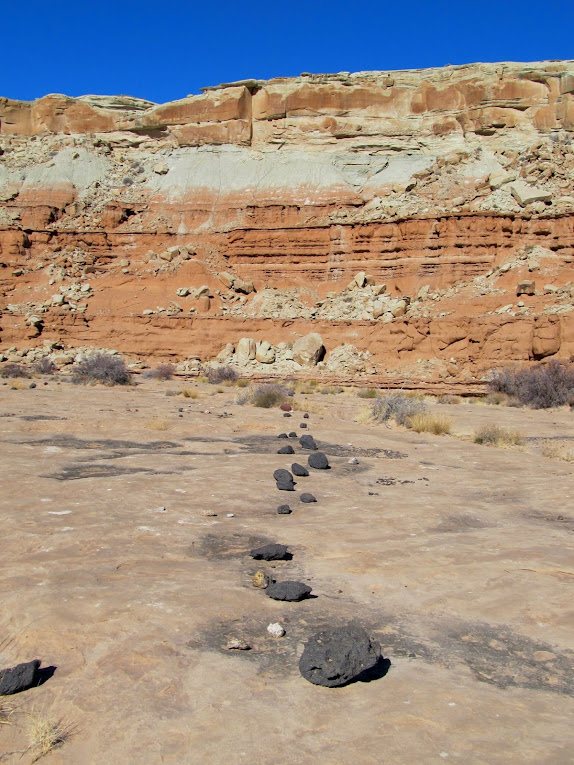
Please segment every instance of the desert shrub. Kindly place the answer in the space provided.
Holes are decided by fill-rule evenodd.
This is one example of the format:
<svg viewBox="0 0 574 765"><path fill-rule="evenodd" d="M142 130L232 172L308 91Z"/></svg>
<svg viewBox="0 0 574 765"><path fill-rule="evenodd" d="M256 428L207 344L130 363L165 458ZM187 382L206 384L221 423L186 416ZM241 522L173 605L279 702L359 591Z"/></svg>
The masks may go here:
<svg viewBox="0 0 574 765"><path fill-rule="evenodd" d="M523 438L520 433L502 427L497 425L485 425L476 432L474 438L475 443L497 446L519 446L523 444Z"/></svg>
<svg viewBox="0 0 574 765"><path fill-rule="evenodd" d="M437 397L437 403L444 404L449 404L456 405L461 403L460 397L448 394L443 394Z"/></svg>
<svg viewBox="0 0 574 765"><path fill-rule="evenodd" d="M320 393L324 395L331 394L339 394L343 392L343 388L339 386L327 386L322 388L321 387Z"/></svg>
<svg viewBox="0 0 574 765"><path fill-rule="evenodd" d="M146 371L143 376L147 378L161 380L171 380L176 372L176 369L174 365L170 363L162 363L153 369Z"/></svg>
<svg viewBox="0 0 574 765"><path fill-rule="evenodd" d="M236 385L238 388L246 388L250 385L249 380L248 380L244 378L241 378L237 380Z"/></svg>
<svg viewBox="0 0 574 765"><path fill-rule="evenodd" d="M407 422L407 426L418 433L426 432L438 435L449 434L452 428L452 420L444 415L440 415L421 412L408 418Z"/></svg>
<svg viewBox="0 0 574 765"><path fill-rule="evenodd" d="M510 368L505 368L497 371L489 384L490 390L495 393L503 393L525 405L535 409L552 408L568 403L574 395L574 365L554 359L545 364L539 364L527 369L514 370Z"/></svg>
<svg viewBox="0 0 574 765"><path fill-rule="evenodd" d="M75 383L83 383L98 382L110 385L126 385L131 383L131 375L124 362L120 356L114 356L103 353L97 353L85 359L77 364L74 369L72 375L72 381Z"/></svg>
<svg viewBox="0 0 574 765"><path fill-rule="evenodd" d="M22 365L11 362L3 364L0 370L0 376L3 378L29 378L30 374L28 370Z"/></svg>
<svg viewBox="0 0 574 765"><path fill-rule="evenodd" d="M574 454L568 446L562 442L557 442L547 439L541 444L541 451L542 455L548 458L561 460L568 462L574 462Z"/></svg>
<svg viewBox="0 0 574 765"><path fill-rule="evenodd" d="M505 393L499 392L491 392L484 397L483 401L485 404L498 406L508 404L509 400L509 396Z"/></svg>
<svg viewBox="0 0 574 765"><path fill-rule="evenodd" d="M357 394L358 397L364 399L375 399L377 396L377 390L373 388L360 388Z"/></svg>
<svg viewBox="0 0 574 765"><path fill-rule="evenodd" d="M181 393L185 398L198 399L200 396L199 392L196 389L192 388L185 388L183 389L182 389Z"/></svg>
<svg viewBox="0 0 574 765"><path fill-rule="evenodd" d="M55 363L47 357L43 357L45 358L40 359L33 363L32 368L33 372L37 374L46 375L54 375L57 371L57 367Z"/></svg>
<svg viewBox="0 0 574 765"><path fill-rule="evenodd" d="M425 402L410 397L401 391L396 391L385 395L376 399L373 403L371 410L372 418L378 422L387 422L393 418L398 425L408 426L409 419L419 414L425 413L427 409Z"/></svg>
<svg viewBox="0 0 574 765"><path fill-rule="evenodd" d="M149 420L145 423L145 427L148 429L160 431L165 431L169 429L169 422L166 418L160 417L154 417Z"/></svg>
<svg viewBox="0 0 574 765"><path fill-rule="evenodd" d="M221 365L223 366L211 367L207 370L207 379L210 384L235 383L238 376L236 370L227 365Z"/></svg>
<svg viewBox="0 0 574 765"><path fill-rule="evenodd" d="M288 390L282 385L275 383L270 383L266 384L261 384L255 387L251 395L251 401L254 406L262 408L270 408L279 405L285 401L289 394Z"/></svg>

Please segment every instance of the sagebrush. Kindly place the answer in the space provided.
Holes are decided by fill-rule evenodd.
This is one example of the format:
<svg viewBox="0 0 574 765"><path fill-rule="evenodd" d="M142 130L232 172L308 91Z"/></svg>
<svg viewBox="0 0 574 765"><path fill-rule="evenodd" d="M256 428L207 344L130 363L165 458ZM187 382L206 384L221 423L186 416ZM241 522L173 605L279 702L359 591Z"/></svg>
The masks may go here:
<svg viewBox="0 0 574 765"><path fill-rule="evenodd" d="M123 359L119 356L102 353L98 353L88 357L77 364L74 369L72 375L72 381L75 383L83 383L98 382L109 385L127 385L131 383L132 379L131 374L127 368Z"/></svg>
<svg viewBox="0 0 574 765"><path fill-rule="evenodd" d="M176 369L174 365L170 363L161 363L156 367L152 369L145 372L143 376L147 378L161 380L171 380L176 372Z"/></svg>
<svg viewBox="0 0 574 765"><path fill-rule="evenodd" d="M546 363L536 365L527 369L519 369L505 368L496 371L488 386L493 393L502 393L526 406L536 409L551 408L570 403L574 398L574 364L553 359Z"/></svg>
<svg viewBox="0 0 574 765"><path fill-rule="evenodd" d="M5 378L30 378L30 373L28 369L22 365L13 362L9 362L2 365L0 369L0 377Z"/></svg>
<svg viewBox="0 0 574 765"><path fill-rule="evenodd" d="M238 377L237 373L233 367L226 365L221 365L223 366L211 367L207 370L207 379L210 384L235 383Z"/></svg>
<svg viewBox="0 0 574 765"><path fill-rule="evenodd" d="M424 401L418 400L409 396L401 391L396 391L377 398L372 404L371 413L373 419L378 422L387 422L393 418L397 424L408 427L410 418L427 412L427 407Z"/></svg>

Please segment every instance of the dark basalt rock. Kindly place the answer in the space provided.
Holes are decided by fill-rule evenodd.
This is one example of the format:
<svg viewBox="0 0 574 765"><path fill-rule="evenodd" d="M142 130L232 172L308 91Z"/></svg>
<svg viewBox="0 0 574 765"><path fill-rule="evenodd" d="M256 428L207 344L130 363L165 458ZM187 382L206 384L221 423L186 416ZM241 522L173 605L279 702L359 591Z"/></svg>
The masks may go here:
<svg viewBox="0 0 574 765"><path fill-rule="evenodd" d="M300 497L300 501L304 503L314 503L317 501L313 494L307 493L302 493Z"/></svg>
<svg viewBox="0 0 574 765"><path fill-rule="evenodd" d="M281 491L295 491L295 486L294 482L285 482L277 481L276 484L276 488Z"/></svg>
<svg viewBox="0 0 574 765"><path fill-rule="evenodd" d="M264 560L268 561L279 560L285 560L291 557L287 550L287 546L279 544L270 544L251 550L250 555L256 560Z"/></svg>
<svg viewBox="0 0 574 765"><path fill-rule="evenodd" d="M12 695L28 689L39 684L38 670L40 665L40 660L34 660L29 662L19 664L12 668L7 668L0 671L0 695Z"/></svg>
<svg viewBox="0 0 574 765"><path fill-rule="evenodd" d="M304 413L303 416L304 419L309 419L309 413Z"/></svg>
<svg viewBox="0 0 574 765"><path fill-rule="evenodd" d="M283 417L288 418L290 418L292 416L291 413L287 412L286 411L283 415Z"/></svg>
<svg viewBox="0 0 574 765"><path fill-rule="evenodd" d="M273 599L277 600L294 602L299 601L305 598L312 592L312 588L300 582L292 581L286 581L282 582L277 582L269 586L266 590L266 594Z"/></svg>
<svg viewBox="0 0 574 765"><path fill-rule="evenodd" d="M296 432L292 431L291 430L288 437L291 438L296 438L298 437Z"/></svg>
<svg viewBox="0 0 574 765"><path fill-rule="evenodd" d="M277 512L279 514L290 514L293 512L292 511L288 504L278 505Z"/></svg>
<svg viewBox="0 0 574 765"><path fill-rule="evenodd" d="M273 474L273 478L277 481L287 481L292 482L293 478L292 474L286 469L276 469Z"/></svg>
<svg viewBox="0 0 574 765"><path fill-rule="evenodd" d="M304 477L309 476L309 471L303 466L297 463L293 463L291 466L292 471L295 476Z"/></svg>
<svg viewBox="0 0 574 765"><path fill-rule="evenodd" d="M317 452L308 456L308 463L311 468L318 469L329 469L329 463L327 458L325 454L321 452Z"/></svg>
<svg viewBox="0 0 574 765"><path fill-rule="evenodd" d="M282 433L277 436L280 439L287 439L288 437L289 436L285 433Z"/></svg>
<svg viewBox="0 0 574 765"><path fill-rule="evenodd" d="M302 429L307 429L307 427L308 427L306 423L300 423L299 427Z"/></svg>
<svg viewBox="0 0 574 765"><path fill-rule="evenodd" d="M301 436L299 440L300 445L305 449L310 450L317 450L317 445L313 437L309 434L304 434L306 435Z"/></svg>
<svg viewBox="0 0 574 765"><path fill-rule="evenodd" d="M293 448L290 444L280 448L277 453L280 454L293 454L295 453Z"/></svg>
<svg viewBox="0 0 574 765"><path fill-rule="evenodd" d="M306 644L299 662L299 668L303 677L311 683L327 687L336 687L344 685L356 679L376 666L382 658L380 645L372 640L364 629L358 626L350 626L336 629L322 631L312 636Z"/></svg>

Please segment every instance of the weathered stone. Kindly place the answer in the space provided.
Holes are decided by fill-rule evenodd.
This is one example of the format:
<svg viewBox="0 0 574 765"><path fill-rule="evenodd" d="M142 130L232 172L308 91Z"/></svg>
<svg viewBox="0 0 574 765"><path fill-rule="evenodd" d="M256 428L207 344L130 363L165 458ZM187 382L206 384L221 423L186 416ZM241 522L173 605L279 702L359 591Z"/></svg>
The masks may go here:
<svg viewBox="0 0 574 765"><path fill-rule="evenodd" d="M354 280L357 287L362 288L366 286L367 282L367 277L365 272L361 271L355 275Z"/></svg>
<svg viewBox="0 0 574 765"><path fill-rule="evenodd" d="M323 357L325 353L325 348L321 336L317 333L311 333L299 339L293 344L293 350L294 360L302 366L315 366Z"/></svg>
<svg viewBox="0 0 574 765"><path fill-rule="evenodd" d="M232 288L234 283L234 276L226 272L221 272L217 274L219 279L227 288Z"/></svg>
<svg viewBox="0 0 574 765"><path fill-rule="evenodd" d="M314 503L317 501L314 495L313 494L304 492L300 496L300 501L303 503Z"/></svg>
<svg viewBox="0 0 574 765"><path fill-rule="evenodd" d="M545 191L539 188L530 185L523 181L517 181L511 184L510 189L512 195L516 200L520 206L524 207L532 203L540 201L543 202L551 201L552 197L551 193Z"/></svg>
<svg viewBox="0 0 574 765"><path fill-rule="evenodd" d="M266 594L271 598L275 600L295 602L300 601L310 595L312 588L300 582L294 581L284 581L282 582L277 582L269 586L266 590Z"/></svg>
<svg viewBox="0 0 574 765"><path fill-rule="evenodd" d="M41 662L37 659L29 662L19 664L14 667L0 670L0 696L5 695L12 695L28 689L38 684L38 670Z"/></svg>
<svg viewBox="0 0 574 765"><path fill-rule="evenodd" d="M293 454L295 453L293 448L290 444L280 448L277 453L280 454Z"/></svg>
<svg viewBox="0 0 574 765"><path fill-rule="evenodd" d="M269 364L274 362L276 357L275 350L267 341L262 341L256 344L256 353L255 357L258 362L262 363Z"/></svg>
<svg viewBox="0 0 574 765"><path fill-rule="evenodd" d="M277 511L278 514L291 514L292 512L290 506L286 504L283 504L278 506Z"/></svg>
<svg viewBox="0 0 574 765"><path fill-rule="evenodd" d="M238 363L242 365L247 364L249 360L254 360L256 355L256 343L252 338L244 337L239 340L236 349L236 358Z"/></svg>
<svg viewBox="0 0 574 765"><path fill-rule="evenodd" d="M268 587L272 583L272 579L269 574L259 569L252 577L252 586L255 588L264 589Z"/></svg>
<svg viewBox="0 0 574 765"><path fill-rule="evenodd" d="M329 463L327 458L325 454L318 451L308 456L308 463L311 468L318 469L329 469Z"/></svg>
<svg viewBox="0 0 574 765"><path fill-rule="evenodd" d="M309 450L317 450L317 445L313 437L309 434L306 434L300 437L299 442L302 448Z"/></svg>
<svg viewBox="0 0 574 765"><path fill-rule="evenodd" d="M362 674L372 670L382 659L381 649L379 644L371 639L367 632L359 626L349 626L331 630L325 630L315 634L307 641L299 662L299 668L303 677L311 683L327 687L338 687L360 678Z"/></svg>
<svg viewBox="0 0 574 765"><path fill-rule="evenodd" d="M294 463L290 466L292 471L295 476L304 477L309 476L309 471L303 466L298 463Z"/></svg>
<svg viewBox="0 0 574 765"><path fill-rule="evenodd" d="M535 282L527 280L528 281L523 281L518 283L516 290L516 295L520 296L524 294L532 296L535 295Z"/></svg>
<svg viewBox="0 0 574 765"><path fill-rule="evenodd" d="M251 549L250 556L256 560L264 560L268 561L279 560L284 560L290 557L287 546L280 544L269 544L252 550Z"/></svg>

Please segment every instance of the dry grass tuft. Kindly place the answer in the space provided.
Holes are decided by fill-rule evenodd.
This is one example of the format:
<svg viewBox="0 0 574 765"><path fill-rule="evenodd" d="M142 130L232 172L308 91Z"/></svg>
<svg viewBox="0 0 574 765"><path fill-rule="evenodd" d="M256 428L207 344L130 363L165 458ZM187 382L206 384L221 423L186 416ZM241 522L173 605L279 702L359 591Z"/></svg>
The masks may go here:
<svg viewBox="0 0 574 765"><path fill-rule="evenodd" d="M193 388L185 388L180 391L180 392L183 397L193 399L199 399L200 397L200 392Z"/></svg>
<svg viewBox="0 0 574 765"><path fill-rule="evenodd" d="M69 740L73 733L72 726L61 718L54 716L48 712L42 712L32 711L27 716L27 731L30 748L35 754L31 762L35 762L55 749L61 746Z"/></svg>
<svg viewBox="0 0 574 765"><path fill-rule="evenodd" d="M442 415L422 412L413 415L408 419L407 426L411 429L418 433L427 432L436 435L442 435L450 433L452 428L452 421L449 417Z"/></svg>
<svg viewBox="0 0 574 765"><path fill-rule="evenodd" d="M574 462L574 452L570 450L566 444L551 440L545 440L541 446L541 452L543 456L551 459L555 459L567 462Z"/></svg>
<svg viewBox="0 0 574 765"><path fill-rule="evenodd" d="M169 429L170 425L169 421L165 418L155 417L145 422L145 427L148 429L160 431L165 431Z"/></svg>
<svg viewBox="0 0 574 765"><path fill-rule="evenodd" d="M366 407L362 407L356 415L354 419L355 422L362 425L366 425L372 421L372 413L371 409Z"/></svg>
<svg viewBox="0 0 574 765"><path fill-rule="evenodd" d="M359 398L366 399L375 399L377 396L377 390L373 388L362 388L358 390L357 395Z"/></svg>
<svg viewBox="0 0 574 765"><path fill-rule="evenodd" d="M516 431L509 430L497 425L485 425L476 432L474 438L475 443L484 444L493 446L510 448L522 446L524 442L523 436Z"/></svg>
<svg viewBox="0 0 574 765"><path fill-rule="evenodd" d="M21 390L29 388L30 385L29 382L25 382L21 380L16 379L12 379L11 381L10 379L10 386L9 386L11 390Z"/></svg>
<svg viewBox="0 0 574 765"><path fill-rule="evenodd" d="M247 379L243 378L239 378L236 383L236 387L241 388L245 388L249 387L250 383L251 382Z"/></svg>
<svg viewBox="0 0 574 765"><path fill-rule="evenodd" d="M16 708L13 704L4 697L0 697L0 725L7 725L11 724L11 717L14 713Z"/></svg>

